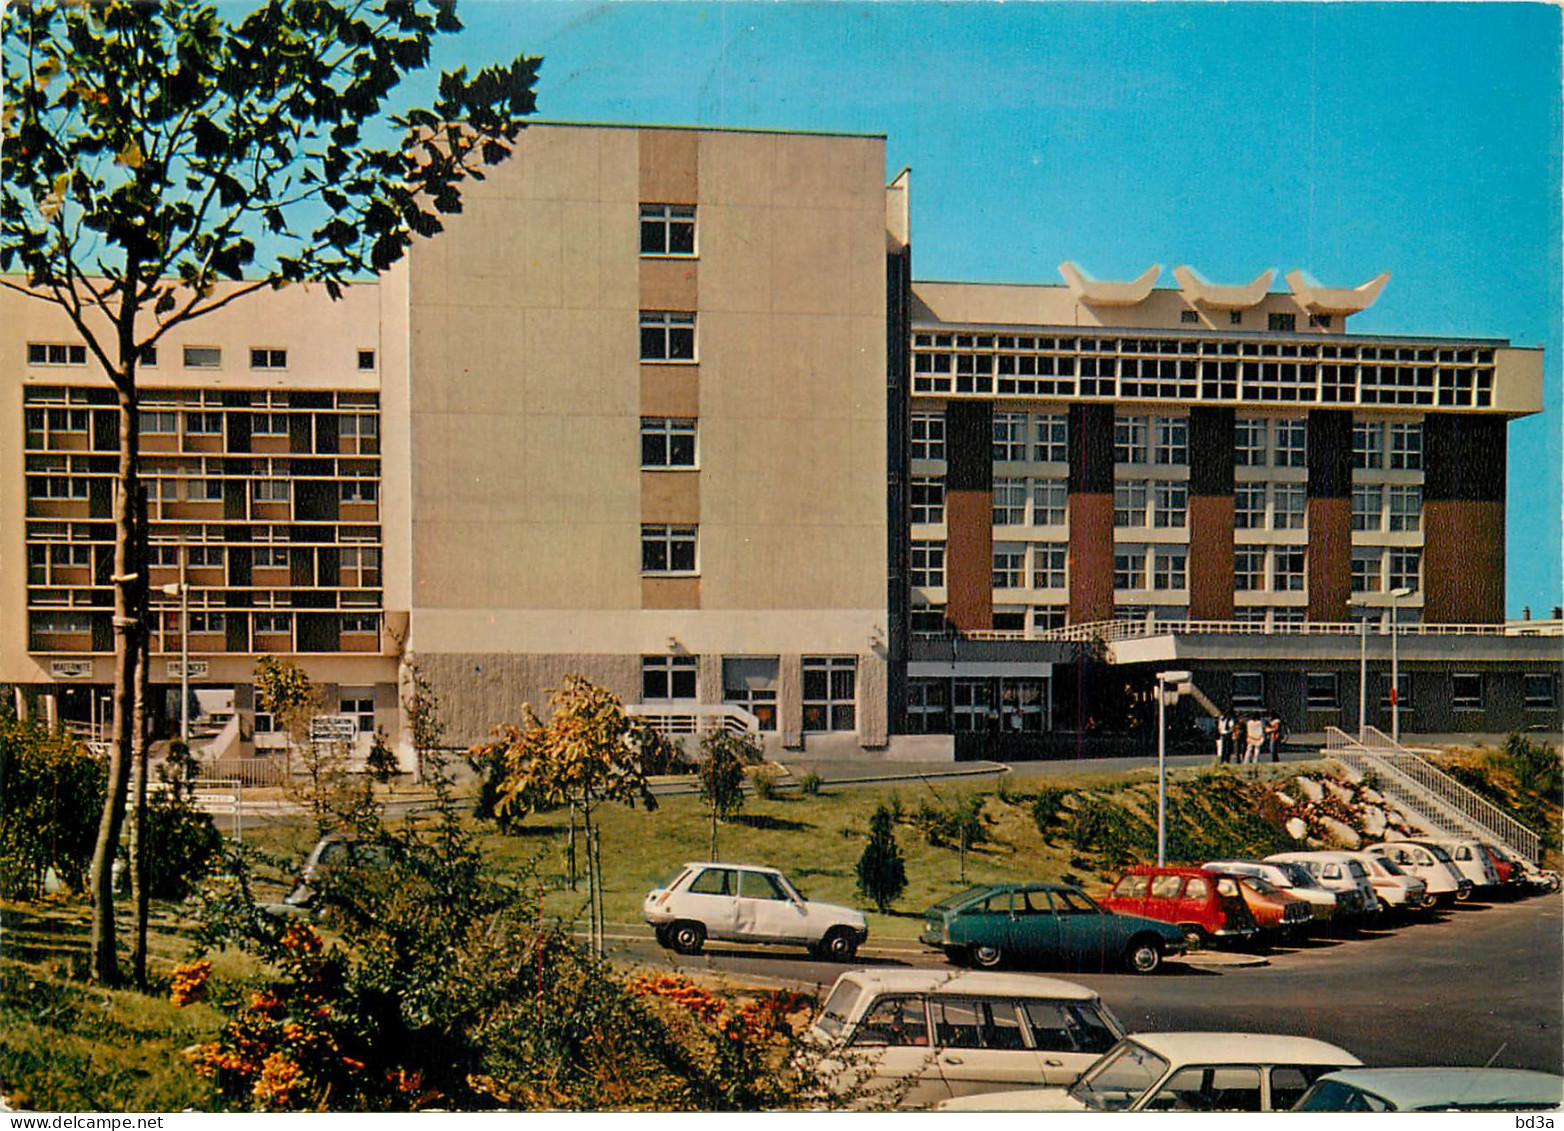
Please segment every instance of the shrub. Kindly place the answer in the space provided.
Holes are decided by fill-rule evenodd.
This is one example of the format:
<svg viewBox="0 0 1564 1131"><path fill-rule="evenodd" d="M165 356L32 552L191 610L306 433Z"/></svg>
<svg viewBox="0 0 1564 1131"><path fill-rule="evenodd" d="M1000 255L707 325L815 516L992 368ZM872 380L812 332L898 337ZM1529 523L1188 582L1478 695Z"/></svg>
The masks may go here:
<svg viewBox="0 0 1564 1131"><path fill-rule="evenodd" d="M61 882L78 891L85 888L106 790L106 764L65 732L50 732L35 723L0 717L0 892L9 898L31 899L41 893L46 870L52 866Z"/></svg>
<svg viewBox="0 0 1564 1131"><path fill-rule="evenodd" d="M808 796L819 796L824 781L815 771L811 770L801 779L800 788L802 793Z"/></svg>
<svg viewBox="0 0 1564 1131"><path fill-rule="evenodd" d="M1046 786L1036 796L1031 805L1031 816L1040 834L1045 838L1058 829L1062 819L1061 810L1064 800L1068 795L1066 791Z"/></svg>
<svg viewBox="0 0 1564 1131"><path fill-rule="evenodd" d="M768 801L775 800L779 794L778 775L775 770L768 765L760 767L753 775L753 786L756 797L761 800Z"/></svg>
<svg viewBox="0 0 1564 1131"><path fill-rule="evenodd" d="M907 882L904 859L895 839L890 810L882 803L876 809L870 820L869 838L856 865L857 887L859 892L874 903L879 912L884 913L906 888Z"/></svg>
<svg viewBox="0 0 1564 1131"><path fill-rule="evenodd" d="M959 797L948 804L933 804L926 798L921 800L919 809L913 818L913 823L923 834L927 843L932 846L957 845L964 843L969 847L986 842L987 830L981 816L982 796Z"/></svg>

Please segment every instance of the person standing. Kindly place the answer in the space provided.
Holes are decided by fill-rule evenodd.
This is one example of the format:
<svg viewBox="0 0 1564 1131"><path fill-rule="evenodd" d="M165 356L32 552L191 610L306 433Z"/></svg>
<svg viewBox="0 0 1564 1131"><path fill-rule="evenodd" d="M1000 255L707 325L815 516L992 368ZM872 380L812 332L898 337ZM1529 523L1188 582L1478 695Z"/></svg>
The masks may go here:
<svg viewBox="0 0 1564 1131"><path fill-rule="evenodd" d="M1229 744L1231 733L1230 721L1227 715L1223 714L1216 719L1216 741L1217 765L1227 764L1229 756Z"/></svg>
<svg viewBox="0 0 1564 1131"><path fill-rule="evenodd" d="M1258 762L1259 752L1264 739L1265 725L1259 716L1252 716L1247 721L1245 728L1247 743L1244 758L1244 764L1254 764Z"/></svg>
<svg viewBox="0 0 1564 1131"><path fill-rule="evenodd" d="M1269 747L1270 761L1274 764L1279 762L1279 749L1282 733L1282 724L1278 715L1273 710L1265 726L1265 736Z"/></svg>

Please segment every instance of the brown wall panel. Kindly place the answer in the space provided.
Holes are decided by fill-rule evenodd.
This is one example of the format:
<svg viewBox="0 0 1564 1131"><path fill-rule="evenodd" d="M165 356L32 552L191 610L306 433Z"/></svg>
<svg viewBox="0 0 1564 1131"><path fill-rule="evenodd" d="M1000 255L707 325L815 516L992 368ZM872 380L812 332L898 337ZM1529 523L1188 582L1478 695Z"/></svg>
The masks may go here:
<svg viewBox="0 0 1564 1131"><path fill-rule="evenodd" d="M1190 618L1197 620L1230 620L1234 610L1234 529L1233 525L1234 503L1232 496L1214 496L1195 494L1189 498L1189 533L1188 580L1190 595Z"/></svg>
<svg viewBox="0 0 1564 1131"><path fill-rule="evenodd" d="M1072 492L1068 498L1070 533L1068 570L1069 590L1069 619L1072 624L1113 619L1114 611L1113 567L1113 494Z"/></svg>
<svg viewBox="0 0 1564 1131"><path fill-rule="evenodd" d="M643 129L639 131L639 179L641 200L645 202L693 204L697 202L699 145L697 132L687 130Z"/></svg>
<svg viewBox="0 0 1564 1131"><path fill-rule="evenodd" d="M700 579L695 577L667 578L643 577L641 581L643 609L695 609L700 607Z"/></svg>
<svg viewBox="0 0 1564 1131"><path fill-rule="evenodd" d="M698 307L698 261L693 259L641 259L639 263L639 302L642 310L695 311Z"/></svg>
<svg viewBox="0 0 1564 1131"><path fill-rule="evenodd" d="M1307 527L1309 534L1307 552L1308 618L1312 621L1345 621L1349 619L1351 552L1351 510L1350 497L1316 498L1312 497L1307 500Z"/></svg>
<svg viewBox="0 0 1564 1131"><path fill-rule="evenodd" d="M699 367L694 365L642 365L640 380L640 408L643 416L692 418L699 416Z"/></svg>
<svg viewBox="0 0 1564 1131"><path fill-rule="evenodd" d="M641 473L641 518L644 523L698 523L700 518L699 473L694 471L656 471Z"/></svg>
<svg viewBox="0 0 1564 1131"><path fill-rule="evenodd" d="M1425 500L1424 509L1424 556L1423 575L1425 623L1498 623L1504 620L1504 506L1502 502Z"/></svg>
<svg viewBox="0 0 1564 1131"><path fill-rule="evenodd" d="M992 496L991 491L947 490L946 503L947 538L946 558L947 619L961 631L992 628Z"/></svg>

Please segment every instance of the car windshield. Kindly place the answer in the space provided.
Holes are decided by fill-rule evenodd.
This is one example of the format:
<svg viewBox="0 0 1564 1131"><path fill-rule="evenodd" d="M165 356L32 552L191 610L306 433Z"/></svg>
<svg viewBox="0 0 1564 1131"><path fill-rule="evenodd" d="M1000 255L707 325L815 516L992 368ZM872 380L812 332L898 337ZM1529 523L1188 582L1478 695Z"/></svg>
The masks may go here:
<svg viewBox="0 0 1564 1131"><path fill-rule="evenodd" d="M1126 1040L1105 1055L1070 1089L1070 1095L1090 1109L1101 1111L1122 1111L1128 1108L1166 1073L1170 1062L1131 1040Z"/></svg>
<svg viewBox="0 0 1564 1131"><path fill-rule="evenodd" d="M1366 871L1362 864L1356 860L1349 860L1347 863L1348 873L1355 879L1364 879L1367 875Z"/></svg>
<svg viewBox="0 0 1564 1131"><path fill-rule="evenodd" d="M799 902L807 902L807 898L801 890L791 881L786 877L778 874L774 877L781 886L784 892L788 893Z"/></svg>
<svg viewBox="0 0 1564 1131"><path fill-rule="evenodd" d="M1244 885L1264 896L1272 896L1277 894L1277 888L1265 879L1255 876L1249 876L1242 881Z"/></svg>
<svg viewBox="0 0 1564 1131"><path fill-rule="evenodd" d="M1439 861L1445 863L1453 863L1451 856L1443 847L1433 844L1424 845L1434 856Z"/></svg>
<svg viewBox="0 0 1564 1131"><path fill-rule="evenodd" d="M1319 886L1315 881L1312 875L1304 865L1294 862L1278 862L1277 866L1287 878L1291 886L1303 888L1315 888Z"/></svg>
<svg viewBox="0 0 1564 1131"><path fill-rule="evenodd" d="M1376 855L1370 858L1375 868L1387 875L1400 877L1406 875L1399 866L1388 857Z"/></svg>
<svg viewBox="0 0 1564 1131"><path fill-rule="evenodd" d="M1396 1111L1395 1106L1377 1095L1349 1084L1333 1080L1319 1080L1291 1110L1295 1112L1373 1112Z"/></svg>
<svg viewBox="0 0 1564 1131"><path fill-rule="evenodd" d="M863 988L855 981L843 979L833 989L815 1023L818 1028L833 1037L840 1035L855 1006L863 994Z"/></svg>
<svg viewBox="0 0 1564 1131"><path fill-rule="evenodd" d="M667 881L659 885L656 890L668 891L673 889L685 876L689 874L690 868L683 868Z"/></svg>

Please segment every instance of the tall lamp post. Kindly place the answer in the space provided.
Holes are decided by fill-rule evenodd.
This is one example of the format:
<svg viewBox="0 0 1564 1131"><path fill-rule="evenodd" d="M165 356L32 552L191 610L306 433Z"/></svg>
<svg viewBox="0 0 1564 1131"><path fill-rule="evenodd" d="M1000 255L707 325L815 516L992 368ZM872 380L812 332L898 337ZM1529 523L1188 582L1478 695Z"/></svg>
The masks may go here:
<svg viewBox="0 0 1564 1131"><path fill-rule="evenodd" d="M1166 742L1165 709L1170 692L1176 698L1179 687L1192 679L1189 671L1166 671L1157 673L1158 731L1158 866L1165 865L1166 823Z"/></svg>
<svg viewBox="0 0 1564 1131"><path fill-rule="evenodd" d="M188 597L189 589L186 578L186 559L182 553L180 567L180 581L162 585L162 592L167 596L180 598L181 683L180 724L181 739L188 751L189 739L189 706L188 615Z"/></svg>
<svg viewBox="0 0 1564 1131"><path fill-rule="evenodd" d="M1413 590L1407 587L1390 590L1391 646L1391 680L1390 699L1392 715L1392 741L1399 746L1399 678L1398 655L1399 620L1397 613L1397 602L1412 595Z"/></svg>

